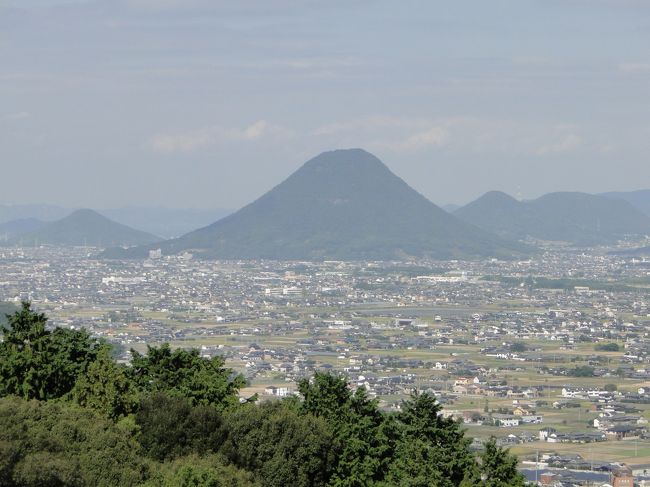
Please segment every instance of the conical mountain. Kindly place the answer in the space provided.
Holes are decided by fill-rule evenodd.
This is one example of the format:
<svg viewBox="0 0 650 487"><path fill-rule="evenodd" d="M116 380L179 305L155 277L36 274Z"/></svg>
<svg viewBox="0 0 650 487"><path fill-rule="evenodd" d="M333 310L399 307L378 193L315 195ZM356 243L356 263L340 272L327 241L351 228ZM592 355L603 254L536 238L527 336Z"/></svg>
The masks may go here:
<svg viewBox="0 0 650 487"><path fill-rule="evenodd" d="M163 243L124 252L106 251L106 257L143 257L148 249L159 248L166 254L191 251L207 258L230 259L268 259L309 260L332 259L350 260L359 259L391 259L412 256L439 258L492 256L505 257L529 250L518 244L511 244L472 225L465 223L433 204L395 175L376 157L360 149L326 152L310 160L283 182L252 203L233 214L208 226Z"/></svg>
<svg viewBox="0 0 650 487"><path fill-rule="evenodd" d="M158 237L115 222L109 219L93 210L87 209L80 209L61 219L44 225L36 230L14 236L9 243L26 245L43 244L75 246L83 245L101 247L144 245L161 240Z"/></svg>
<svg viewBox="0 0 650 487"><path fill-rule="evenodd" d="M650 234L650 218L626 201L578 192L560 192L550 193L531 201L518 201L504 193L490 192L454 212L454 215L487 231L495 232L505 238L521 238L530 237L543 240L567 242L586 245L612 242L627 235L641 235Z"/></svg>

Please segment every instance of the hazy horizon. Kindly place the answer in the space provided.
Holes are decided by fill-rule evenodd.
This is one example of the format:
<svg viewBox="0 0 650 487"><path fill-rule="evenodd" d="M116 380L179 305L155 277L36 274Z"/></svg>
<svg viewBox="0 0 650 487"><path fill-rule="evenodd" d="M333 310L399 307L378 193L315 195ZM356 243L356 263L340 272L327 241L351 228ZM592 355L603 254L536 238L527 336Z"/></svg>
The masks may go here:
<svg viewBox="0 0 650 487"><path fill-rule="evenodd" d="M631 0L557 0L413 2L398 9L393 2L253 1L235 4L202 0L33 0L4 2L0 8L0 100L0 154L5 182L0 204L45 203L64 207L117 208L132 206L215 209L243 207L277 184L308 160L325 150L360 146L378 156L396 174L436 204L464 204L492 189L527 200L552 191L627 191L650 188L650 167L644 157L650 147L650 123L644 103L650 93L650 3Z"/></svg>

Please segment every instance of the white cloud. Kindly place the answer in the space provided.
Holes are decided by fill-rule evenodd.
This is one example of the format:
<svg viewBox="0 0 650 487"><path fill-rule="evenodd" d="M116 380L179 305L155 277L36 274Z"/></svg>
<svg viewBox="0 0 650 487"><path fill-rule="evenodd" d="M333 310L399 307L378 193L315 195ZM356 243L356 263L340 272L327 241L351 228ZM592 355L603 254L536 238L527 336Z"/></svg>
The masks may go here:
<svg viewBox="0 0 650 487"><path fill-rule="evenodd" d="M182 133L164 133L153 136L148 142L148 147L157 153L188 153L226 144L285 143L290 139L293 147L301 147L308 151L316 147L323 150L340 147L363 147L373 151L389 151L395 153L413 153L443 149L456 154L474 155L499 154L511 156L547 156L572 152L584 146L584 138L580 133L582 128L569 124L542 125L538 124L526 125L519 124L512 120L484 119L473 117L446 117L435 119L416 118L376 115L322 125L314 129L290 129L261 119L248 126L237 128L214 125Z"/></svg>
<svg viewBox="0 0 650 487"><path fill-rule="evenodd" d="M572 151L583 145L583 138L575 134L571 133L563 136L558 142L540 147L536 152L537 155L543 155L563 153Z"/></svg>
<svg viewBox="0 0 650 487"><path fill-rule="evenodd" d="M311 133L316 136L337 134L347 132L370 132L385 129L409 129L426 127L430 122L423 119L413 119L380 115L363 117L341 122L328 124L318 127Z"/></svg>
<svg viewBox="0 0 650 487"><path fill-rule="evenodd" d="M411 151L444 146L449 142L452 128L462 124L464 119L455 117L435 120L431 119L412 117L397 117L381 115L374 115L321 126L312 131L312 136L333 138L338 141L342 139L354 145L363 146L373 149L385 149L397 152Z"/></svg>
<svg viewBox="0 0 650 487"><path fill-rule="evenodd" d="M422 149L426 147L440 147L446 145L449 140L450 136L449 130L445 127L441 126L435 126L423 131L419 132L409 136L400 142L392 146L395 150L414 151Z"/></svg>
<svg viewBox="0 0 650 487"><path fill-rule="evenodd" d="M10 121L23 120L31 117L31 113L24 111L20 111L22 112L8 113L10 114L0 115L0 121Z"/></svg>
<svg viewBox="0 0 650 487"><path fill-rule="evenodd" d="M266 138L274 140L285 139L293 135L292 131L281 126L271 124L264 120L259 120L251 125L242 129L234 128L225 128L221 126L212 126L181 134L159 134L152 137L148 144L154 151L163 153L184 152L191 152L227 142L251 142Z"/></svg>
<svg viewBox="0 0 650 487"><path fill-rule="evenodd" d="M385 150L397 153L410 153L443 149L450 153L476 156L499 155L514 157L543 156L562 153L568 153L584 146L583 128L575 124L563 122L553 124L535 123L524 123L511 119L485 118L473 116L454 116L433 118L399 117L378 115L348 120L320 126L309 134L328 143L333 147L344 146L357 146L379 151Z"/></svg>

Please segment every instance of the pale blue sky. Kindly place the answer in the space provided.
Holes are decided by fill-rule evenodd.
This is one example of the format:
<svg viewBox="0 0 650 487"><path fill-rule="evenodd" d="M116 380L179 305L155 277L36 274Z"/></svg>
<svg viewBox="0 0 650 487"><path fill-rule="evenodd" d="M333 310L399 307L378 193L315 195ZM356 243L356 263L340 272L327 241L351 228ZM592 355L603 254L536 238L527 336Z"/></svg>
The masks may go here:
<svg viewBox="0 0 650 487"><path fill-rule="evenodd" d="M259 196L321 150L359 146L376 154L396 173L435 203L463 203L495 188L527 199L555 190L605 191L650 188L650 2L645 0L456 0L452 1L132 0L0 0L0 158L4 180L0 204L44 202L69 206L103 207L146 204L185 207L238 207Z"/></svg>

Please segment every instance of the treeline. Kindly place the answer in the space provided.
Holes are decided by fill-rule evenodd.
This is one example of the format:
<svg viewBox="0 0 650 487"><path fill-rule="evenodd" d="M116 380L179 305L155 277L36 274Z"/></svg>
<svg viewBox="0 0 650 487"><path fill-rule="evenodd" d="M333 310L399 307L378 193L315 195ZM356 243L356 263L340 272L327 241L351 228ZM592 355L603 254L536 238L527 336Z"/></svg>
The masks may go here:
<svg viewBox="0 0 650 487"><path fill-rule="evenodd" d="M23 302L22 309L9 316L0 345L0 486L146 486L150 487L297 486L517 487L526 483L517 470L516 458L490 441L481 455L473 454L459 422L440 416L440 406L432 395L414 392L395 415L382 412L361 387L353 393L343 377L319 373L299 384L300 397L257 404L254 398L239 400L239 390L246 384L242 376L225 367L222 358L205 359L195 350L173 350L167 345L148 347L146 355L134 352L130 366L119 364L112 357L110 347L82 330L46 329L47 318Z"/></svg>

